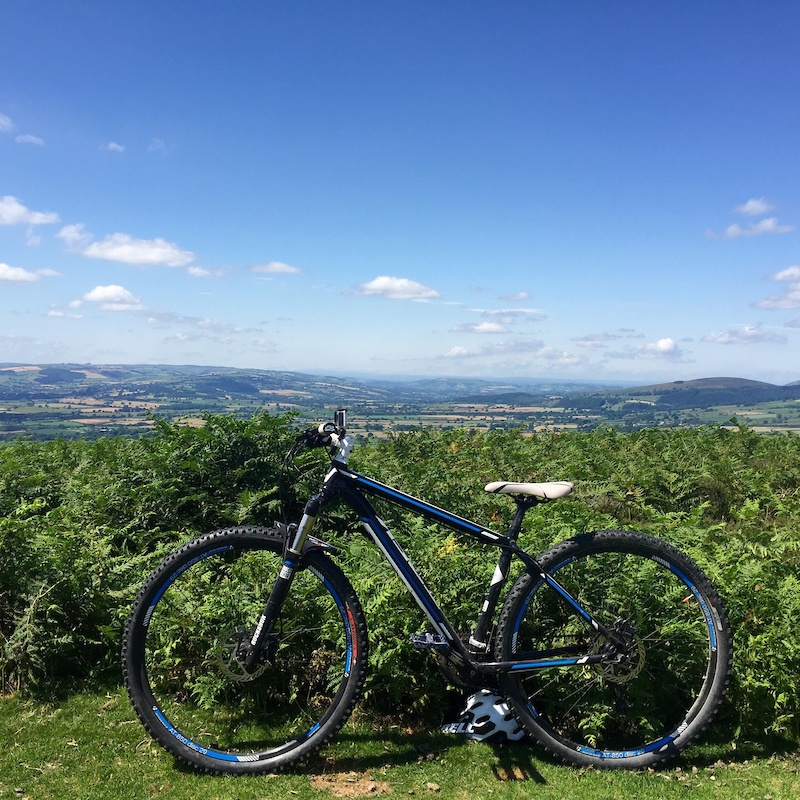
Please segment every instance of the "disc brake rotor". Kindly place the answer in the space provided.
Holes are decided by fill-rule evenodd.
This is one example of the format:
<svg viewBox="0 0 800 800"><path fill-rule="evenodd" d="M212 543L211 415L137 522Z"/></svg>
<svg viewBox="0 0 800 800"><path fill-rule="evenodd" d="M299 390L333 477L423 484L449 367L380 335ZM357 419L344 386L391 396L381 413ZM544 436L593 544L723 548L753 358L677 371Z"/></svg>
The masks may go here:
<svg viewBox="0 0 800 800"><path fill-rule="evenodd" d="M250 667L245 666L237 657L237 653L243 649L242 644L248 642L250 634L244 625L230 631L222 633L215 644L214 652L215 660L223 675L236 682L248 682L256 679L264 672L268 665L266 661L257 663Z"/></svg>
<svg viewBox="0 0 800 800"><path fill-rule="evenodd" d="M598 635L594 640L591 647L591 652L595 654L607 654L607 660L593 665L593 669L603 677L607 682L621 684L630 682L640 674L645 665L645 645L635 630L628 622L618 619L610 629L621 641L621 646L612 645L605 637Z"/></svg>

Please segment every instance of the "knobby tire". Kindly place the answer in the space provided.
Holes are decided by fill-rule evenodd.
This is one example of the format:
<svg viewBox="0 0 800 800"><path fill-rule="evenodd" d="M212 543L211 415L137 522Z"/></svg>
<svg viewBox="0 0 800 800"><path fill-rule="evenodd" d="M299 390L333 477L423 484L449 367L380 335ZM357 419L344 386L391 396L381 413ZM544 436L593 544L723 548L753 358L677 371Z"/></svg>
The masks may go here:
<svg viewBox="0 0 800 800"><path fill-rule="evenodd" d="M368 654L366 623L357 596L338 566L319 550L306 553L260 662L247 668L236 657L237 648L251 636L283 562L284 537L269 528L245 527L211 532L190 542L165 559L146 582L135 601L124 629L123 672L132 704L148 732L175 757L198 768L216 772L257 773L281 770L312 754L334 736L348 718L364 684Z"/></svg>
<svg viewBox="0 0 800 800"><path fill-rule="evenodd" d="M625 643L623 656L614 663L588 664L521 673L513 671L501 677L501 685L518 720L541 745L561 759L581 767L646 768L680 752L706 728L717 711L730 678L733 639L725 611L716 590L695 563L670 545L642 534L625 531L604 531L584 534L558 544L536 559L591 614ZM499 616L496 641L496 659L532 658L541 651L599 653L608 647L608 639L595 631L540 577L526 571L512 587Z"/></svg>

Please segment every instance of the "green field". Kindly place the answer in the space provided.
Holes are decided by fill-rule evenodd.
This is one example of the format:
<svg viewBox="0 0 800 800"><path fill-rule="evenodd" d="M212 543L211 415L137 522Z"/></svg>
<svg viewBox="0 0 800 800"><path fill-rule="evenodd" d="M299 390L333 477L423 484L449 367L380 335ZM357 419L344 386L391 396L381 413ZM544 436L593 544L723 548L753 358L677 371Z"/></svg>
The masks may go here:
<svg viewBox="0 0 800 800"><path fill-rule="evenodd" d="M761 432L800 430L800 386L780 387L735 379L711 379L640 388L593 388L584 384L550 384L535 380L493 382L469 379L351 379L293 373L208 367L170 366L0 365L0 440L69 438L95 439L104 436L136 436L152 430L154 417L200 425L205 414L230 414L247 418L260 411L272 413L296 412L300 423L327 418L335 407L349 407L355 434L378 437L423 426L444 429L467 427L480 430L520 428L527 430L590 430L607 424L625 430L729 423L733 419Z"/></svg>
<svg viewBox="0 0 800 800"><path fill-rule="evenodd" d="M258 798L306 799L378 797L437 798L444 800L509 800L521 798L587 800L670 800L689 797L702 800L795 800L800 794L800 759L796 754L774 751L774 747L743 743L734 748L728 743L704 744L662 770L638 772L601 772L558 765L530 745L492 746L426 730L356 720L347 725L334 744L313 760L286 774L243 778L199 774L178 765L145 736L120 688L102 692L75 695L62 703L42 705L15 697L0 698L0 737L4 751L0 769L0 799L61 800L65 798L90 798L94 800L139 800L151 797L193 800L248 800Z"/></svg>

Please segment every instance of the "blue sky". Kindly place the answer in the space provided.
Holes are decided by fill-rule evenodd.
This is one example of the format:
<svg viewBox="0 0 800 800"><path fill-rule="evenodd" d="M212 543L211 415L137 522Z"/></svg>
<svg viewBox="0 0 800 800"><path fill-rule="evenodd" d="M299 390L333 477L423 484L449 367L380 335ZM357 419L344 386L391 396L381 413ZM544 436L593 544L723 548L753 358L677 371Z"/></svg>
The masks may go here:
<svg viewBox="0 0 800 800"><path fill-rule="evenodd" d="M617 380L637 383L725 375L783 383L800 379L800 51L798 2L621 2L482 2L442 0L390 2L133 2L4 0L0 61L0 362L186 363L325 372Z"/></svg>

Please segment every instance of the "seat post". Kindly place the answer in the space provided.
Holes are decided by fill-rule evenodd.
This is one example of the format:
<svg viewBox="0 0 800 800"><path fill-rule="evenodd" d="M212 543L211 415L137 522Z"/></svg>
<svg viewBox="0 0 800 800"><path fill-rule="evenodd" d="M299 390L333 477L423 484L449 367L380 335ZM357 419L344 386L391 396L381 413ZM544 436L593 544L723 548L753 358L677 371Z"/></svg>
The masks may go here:
<svg viewBox="0 0 800 800"><path fill-rule="evenodd" d="M542 502L539 498L520 495L515 495L516 509L514 518L508 530L508 538L514 541L516 541L522 529L523 520L525 515L528 510Z"/></svg>

